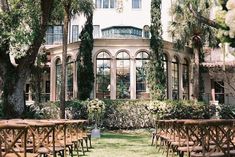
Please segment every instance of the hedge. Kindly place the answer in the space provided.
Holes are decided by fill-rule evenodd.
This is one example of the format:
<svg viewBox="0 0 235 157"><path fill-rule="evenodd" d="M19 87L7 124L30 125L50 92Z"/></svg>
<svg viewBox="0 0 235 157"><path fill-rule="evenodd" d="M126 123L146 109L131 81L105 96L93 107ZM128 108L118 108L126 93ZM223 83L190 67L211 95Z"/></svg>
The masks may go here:
<svg viewBox="0 0 235 157"><path fill-rule="evenodd" d="M141 128L154 127L154 123L155 119L204 119L211 118L215 112L214 108L200 102L186 101L168 101L146 100L104 100L105 104L105 108L104 115L102 122L102 127L109 129L130 129ZM29 118L35 118L39 119L46 118L59 118L59 106L58 102L49 102L37 105L30 106L26 115L31 117ZM69 119L88 119L87 104L88 101L83 101L75 100L67 102L66 106L66 117Z"/></svg>

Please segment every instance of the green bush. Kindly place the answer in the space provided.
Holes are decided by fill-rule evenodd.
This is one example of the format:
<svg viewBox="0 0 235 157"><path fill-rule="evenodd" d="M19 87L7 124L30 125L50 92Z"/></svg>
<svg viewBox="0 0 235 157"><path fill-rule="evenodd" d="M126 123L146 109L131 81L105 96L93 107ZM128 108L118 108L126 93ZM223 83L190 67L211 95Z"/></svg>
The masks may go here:
<svg viewBox="0 0 235 157"><path fill-rule="evenodd" d="M235 105L228 105L222 104L224 105L220 105L219 114L221 119L234 119L235 117Z"/></svg>
<svg viewBox="0 0 235 157"><path fill-rule="evenodd" d="M72 101L67 101L66 104L66 115L68 118L75 119L88 119L88 115L87 106L88 101L74 100Z"/></svg>
<svg viewBox="0 0 235 157"><path fill-rule="evenodd" d="M214 110L209 106L205 104L200 102L186 101L173 101L143 100L121 100L104 100L105 104L105 108L102 123L102 127L109 129L132 129L139 128L154 127L156 119L201 119L210 118L214 114ZM66 117L70 119L88 119L88 112L87 105L88 101L73 100L73 101L66 102ZM59 106L58 102L55 103L49 102L36 106L35 104L31 109L35 118L55 118L59 117Z"/></svg>
<svg viewBox="0 0 235 157"><path fill-rule="evenodd" d="M201 102L187 101L183 100L175 101L169 100L167 101L160 101L162 102L156 101L152 101L150 107L151 112L156 115L158 119L206 119L211 118L214 114L215 112L213 108L212 107Z"/></svg>

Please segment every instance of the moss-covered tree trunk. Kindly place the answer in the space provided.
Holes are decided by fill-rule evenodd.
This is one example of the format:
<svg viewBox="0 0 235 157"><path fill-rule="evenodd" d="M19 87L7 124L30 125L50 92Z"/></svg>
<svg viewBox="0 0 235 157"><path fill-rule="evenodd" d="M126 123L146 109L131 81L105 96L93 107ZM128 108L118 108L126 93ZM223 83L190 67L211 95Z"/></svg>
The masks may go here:
<svg viewBox="0 0 235 157"><path fill-rule="evenodd" d="M16 118L21 116L24 111L25 107L24 91L24 87L26 79L25 76L21 77L20 75L19 78L19 79L15 81L15 80L8 81L4 83L3 98L3 111L6 118Z"/></svg>
<svg viewBox="0 0 235 157"><path fill-rule="evenodd" d="M200 50L199 48L195 48L193 49L194 53L194 57L193 72L193 97L197 99L199 98L199 91L200 93L199 84L199 56Z"/></svg>
<svg viewBox="0 0 235 157"><path fill-rule="evenodd" d="M0 74L3 81L3 108L4 114L6 118L19 118L21 117L25 107L24 91L24 87L27 79L30 76L31 70L37 57L38 51L43 41L47 27L49 21L50 21L54 0L41 0L36 2L28 1L15 1L11 3L8 1L0 1L1 12L0 21L1 25L0 34L1 41L0 42ZM18 47L18 49L14 49L14 51L17 51L20 56L17 60L14 58L10 59L10 54L11 50L10 47L15 41L12 43L11 39L16 33L22 41L26 40L31 42L27 42L27 48ZM31 28L26 28L33 31L27 35L23 34L28 30L24 29L21 33L22 24L28 25ZM17 3L17 7L10 6ZM21 23L22 20L26 23ZM38 5L36 9L35 4ZM12 61L15 60L16 64ZM26 13L24 14L20 12L22 12ZM33 13L31 14L26 14L28 13ZM20 52L25 52L25 54L23 53Z"/></svg>
<svg viewBox="0 0 235 157"><path fill-rule="evenodd" d="M148 65L147 72L147 77L148 85L150 90L151 98L154 99L158 99L162 100L162 99L166 98L165 87L166 89L166 77L164 73L164 67L162 59L163 59L163 44L162 35L161 14L161 0L152 0L151 3L151 25L150 29L151 33L150 46L151 50L150 57L150 61Z"/></svg>

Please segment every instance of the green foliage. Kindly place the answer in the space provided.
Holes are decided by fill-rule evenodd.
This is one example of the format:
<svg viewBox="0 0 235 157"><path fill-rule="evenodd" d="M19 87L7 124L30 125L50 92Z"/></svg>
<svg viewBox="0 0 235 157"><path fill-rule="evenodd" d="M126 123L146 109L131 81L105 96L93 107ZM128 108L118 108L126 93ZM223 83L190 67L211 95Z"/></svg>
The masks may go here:
<svg viewBox="0 0 235 157"><path fill-rule="evenodd" d="M178 101L173 101L167 100L169 101L152 101L149 106L149 110L154 114L155 114L158 119L207 119L211 117L215 114L215 112L214 108L205 104L201 102L187 101L182 100Z"/></svg>
<svg viewBox="0 0 235 157"><path fill-rule="evenodd" d="M161 0L152 0L151 5L151 25L150 29L151 33L150 47L151 49L150 60L148 64L147 71L147 78L148 84L150 91L151 97L154 99L158 99L163 100L166 96L165 90L166 86L166 80L164 72L163 61L162 62L163 56L163 45L162 34L161 15Z"/></svg>
<svg viewBox="0 0 235 157"><path fill-rule="evenodd" d="M21 58L30 54L27 54L27 52L30 47L30 46L35 39L38 38L39 33L42 33L39 31L40 27L40 22L41 12L40 7L35 7L36 4L36 6L40 6L40 2L38 1L33 2L33 1L24 0L20 1L12 0L10 2L11 11L9 12L1 12L0 10L0 23L1 28L0 33L0 45L2 46L5 42L9 42L10 48L9 46L9 51L6 53L10 53L16 58Z"/></svg>
<svg viewBox="0 0 235 157"><path fill-rule="evenodd" d="M196 48L201 47L207 42L208 42L210 47L212 47L216 46L217 42L216 38L215 37L215 29L203 23L194 16L189 8L190 5L201 15L209 19L212 3L211 1L199 0L184 0L180 1L177 1L172 5L171 12L173 19L173 20L170 24L169 31L176 42L175 46L179 49L183 49L185 45L191 45L195 47Z"/></svg>
<svg viewBox="0 0 235 157"><path fill-rule="evenodd" d="M30 1L26 0L9 0L7 1L5 0L0 2L1 3L0 14L0 63L0 71L4 83L3 86L4 96L3 94L4 108L4 113L6 117L20 117L24 111L24 107L25 103L23 97L23 88L28 77L30 73L32 67L35 61L39 48L42 44L48 22L50 21L50 17L52 9L52 4L53 0ZM6 5L2 5L5 1ZM18 64L17 66L14 64Z"/></svg>
<svg viewBox="0 0 235 157"><path fill-rule="evenodd" d="M227 104L229 105L222 104L224 105L220 105L220 107L219 114L221 119L234 119L235 117L235 105Z"/></svg>
<svg viewBox="0 0 235 157"><path fill-rule="evenodd" d="M210 118L215 114L215 109L212 107L200 102L188 101L176 101L142 100L128 100L120 99L114 100L106 99L99 103L95 103L99 101L99 100L86 101L74 100L66 103L66 117L73 119L88 119L90 115L88 115L97 109L97 108L102 109L102 114L101 118L102 122L100 126L104 127L108 129L124 129L145 128L154 127L156 119L201 119ZM40 119L47 118L59 118L59 106L58 102L48 102L37 105L31 105L28 112L25 117L30 118L36 118ZM224 116L227 111L223 110ZM100 105L103 107L96 107ZM105 107L102 106L105 105Z"/></svg>
<svg viewBox="0 0 235 157"><path fill-rule="evenodd" d="M77 59L78 61L77 74L78 86L78 90L80 91L78 95L78 98L82 100L85 100L90 97L90 94L93 88L94 79L93 64L92 60L93 40L93 21L92 23L93 18L93 14L92 13L88 16L87 17L87 21L80 35L81 43L79 49L79 54Z"/></svg>
<svg viewBox="0 0 235 157"><path fill-rule="evenodd" d="M70 111L72 116L72 119L88 119L88 114L87 105L88 101L87 100L85 101L77 100L73 100L71 101L67 101L66 104L66 111Z"/></svg>

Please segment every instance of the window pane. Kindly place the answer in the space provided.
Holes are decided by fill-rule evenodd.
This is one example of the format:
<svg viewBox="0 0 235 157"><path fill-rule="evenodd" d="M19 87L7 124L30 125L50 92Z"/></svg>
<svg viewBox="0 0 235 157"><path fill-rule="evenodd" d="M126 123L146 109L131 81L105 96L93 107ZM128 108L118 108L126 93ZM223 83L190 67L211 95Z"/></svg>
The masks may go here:
<svg viewBox="0 0 235 157"><path fill-rule="evenodd" d="M93 37L95 38L99 38L100 36L100 26L98 25L94 25L93 28Z"/></svg>
<svg viewBox="0 0 235 157"><path fill-rule="evenodd" d="M101 52L97 55L96 62L96 70L97 68L96 75L96 97L101 99L106 98L110 98L110 59L109 55L105 52Z"/></svg>
<svg viewBox="0 0 235 157"><path fill-rule="evenodd" d="M53 35L54 35L53 44L61 44L62 43L63 31L63 27L61 26L54 26Z"/></svg>
<svg viewBox="0 0 235 157"><path fill-rule="evenodd" d="M110 0L110 8L115 8L115 0Z"/></svg>
<svg viewBox="0 0 235 157"><path fill-rule="evenodd" d="M97 8L101 8L102 4L102 0L96 0L96 5L95 3L96 7Z"/></svg>
<svg viewBox="0 0 235 157"><path fill-rule="evenodd" d="M59 100L60 99L61 85L61 60L59 59L57 59L56 64L56 100Z"/></svg>
<svg viewBox="0 0 235 157"><path fill-rule="evenodd" d="M175 100L179 99L179 83L178 74L179 70L178 65L178 60L175 56L174 59L173 58L171 66L172 68L172 99Z"/></svg>
<svg viewBox="0 0 235 157"><path fill-rule="evenodd" d="M46 44L48 45L52 45L53 43L53 27L51 26L49 26L46 32Z"/></svg>
<svg viewBox="0 0 235 157"><path fill-rule="evenodd" d="M141 0L132 0L132 8L141 8Z"/></svg>
<svg viewBox="0 0 235 157"><path fill-rule="evenodd" d="M147 83L146 72L147 62L149 61L149 57L148 53L145 52L141 52L137 54L136 59L136 92L137 98L148 98L145 93L146 93Z"/></svg>
<svg viewBox="0 0 235 157"><path fill-rule="evenodd" d="M73 98L73 68L72 64L73 64L71 57L70 56L67 60L67 67L66 65L67 71L67 76L66 74L67 78L66 78L67 80L67 99L70 100Z"/></svg>
<svg viewBox="0 0 235 157"><path fill-rule="evenodd" d="M116 88L117 94L116 92L117 98L122 99L130 98L130 66L129 55L125 52L120 52L117 56L116 77L117 77L116 79L117 85L116 83Z"/></svg>
<svg viewBox="0 0 235 157"><path fill-rule="evenodd" d="M218 100L220 104L224 104L224 82L222 81L216 81L214 82L215 92L215 96L216 100Z"/></svg>
<svg viewBox="0 0 235 157"><path fill-rule="evenodd" d="M103 0L103 8L109 8L109 0Z"/></svg>
<svg viewBox="0 0 235 157"><path fill-rule="evenodd" d="M73 25L72 28L72 42L74 42L78 41L79 37L79 26L77 25Z"/></svg>

